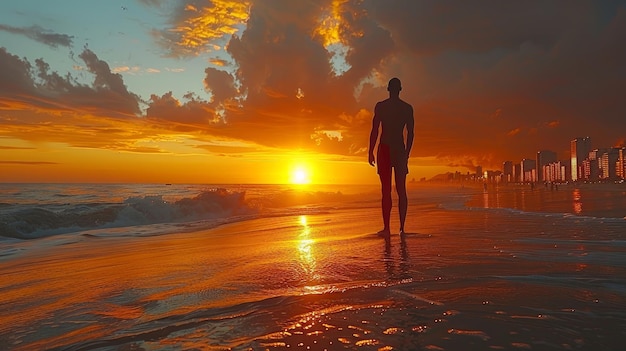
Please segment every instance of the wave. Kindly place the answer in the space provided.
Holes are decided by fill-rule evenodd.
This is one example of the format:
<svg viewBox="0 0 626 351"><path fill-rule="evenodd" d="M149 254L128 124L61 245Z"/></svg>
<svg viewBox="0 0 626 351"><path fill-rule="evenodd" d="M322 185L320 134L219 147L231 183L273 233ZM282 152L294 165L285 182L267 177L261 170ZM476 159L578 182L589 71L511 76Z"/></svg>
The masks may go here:
<svg viewBox="0 0 626 351"><path fill-rule="evenodd" d="M35 239L54 235L94 229L122 227L164 223L177 223L212 220L257 213L258 208L249 204L245 199L245 192L230 192L221 188L203 191L195 197L185 198L171 202L165 201L161 195L154 195L130 197L120 203L101 203L58 206L45 206L20 208L0 215L0 236L5 238L26 239Z"/></svg>
<svg viewBox="0 0 626 351"><path fill-rule="evenodd" d="M85 232L87 236L117 235L123 232L112 228L143 226L141 230L133 230L135 236L147 235L207 228L226 223L262 216L275 216L317 213L334 208L333 206L348 206L361 203L357 195L346 195L339 192L332 192L285 189L271 189L265 193L255 193L252 189L252 196L248 196L245 190L228 190L224 188L213 188L208 190L200 190L198 195L169 201L162 195L131 196L120 202L60 203L53 201L35 206L0 205L0 239L37 239L62 234Z"/></svg>

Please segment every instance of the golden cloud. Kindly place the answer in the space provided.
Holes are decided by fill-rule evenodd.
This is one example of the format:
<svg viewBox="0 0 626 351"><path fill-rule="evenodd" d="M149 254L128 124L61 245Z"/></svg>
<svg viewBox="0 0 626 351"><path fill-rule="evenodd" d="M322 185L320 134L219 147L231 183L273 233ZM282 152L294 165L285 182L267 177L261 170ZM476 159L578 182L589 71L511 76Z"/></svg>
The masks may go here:
<svg viewBox="0 0 626 351"><path fill-rule="evenodd" d="M343 44L341 33L344 25L344 21L341 15L343 5L348 2L346 0L333 0L330 6L330 8L325 11L324 15L320 20L319 26L315 30L315 34L319 35L323 40L324 46L328 48L329 46L337 44Z"/></svg>
<svg viewBox="0 0 626 351"><path fill-rule="evenodd" d="M246 1L212 0L212 6L208 7L197 8L192 6L187 6L185 10L189 16L181 24L169 30L180 35L176 45L186 51L196 53L209 50L211 48L215 48L213 42L235 33L239 31L238 26L245 24L249 16L249 10L250 4Z"/></svg>

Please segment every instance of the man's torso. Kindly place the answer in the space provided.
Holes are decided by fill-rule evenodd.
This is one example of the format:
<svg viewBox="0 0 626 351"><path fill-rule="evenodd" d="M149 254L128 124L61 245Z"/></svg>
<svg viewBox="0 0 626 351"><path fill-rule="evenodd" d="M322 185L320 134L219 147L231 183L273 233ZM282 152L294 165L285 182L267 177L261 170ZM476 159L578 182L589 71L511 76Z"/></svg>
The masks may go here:
<svg viewBox="0 0 626 351"><path fill-rule="evenodd" d="M412 109L409 104L399 99L386 99L386 100L379 102L376 111L380 119L382 127L382 132L380 142L389 145L393 152L397 152L400 149L404 150L404 129L412 117Z"/></svg>

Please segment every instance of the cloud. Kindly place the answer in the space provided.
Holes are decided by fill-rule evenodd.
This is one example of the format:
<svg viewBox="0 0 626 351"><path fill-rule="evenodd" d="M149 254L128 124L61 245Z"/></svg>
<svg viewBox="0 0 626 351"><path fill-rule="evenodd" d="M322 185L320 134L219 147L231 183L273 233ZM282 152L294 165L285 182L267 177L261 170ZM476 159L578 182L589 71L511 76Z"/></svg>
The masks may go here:
<svg viewBox="0 0 626 351"><path fill-rule="evenodd" d="M25 104L34 109L61 111L81 110L88 113L99 113L110 117L135 115L140 113L138 96L128 91L120 74L112 73L107 63L101 60L89 49L85 49L79 56L85 62L87 71L93 74L94 79L91 86L83 85L77 82L75 78L70 75L62 76L55 72L50 70L50 66L42 59L36 59L34 68L27 60L8 53L5 48L0 48L0 90L3 94L0 98L0 102L10 106L21 106Z"/></svg>
<svg viewBox="0 0 626 351"><path fill-rule="evenodd" d="M323 38L314 34L324 10L324 3L306 2L276 1L272 2L256 2L251 7L246 29L241 36L233 36L226 48L236 64L237 69L235 75L240 92L246 98L240 101L242 113L234 114L229 112L227 118L229 125L240 130L242 134L256 142L273 146L311 148L321 150L327 146L336 152L349 153L349 138L344 138L345 144L318 145L309 137L317 130L336 130L336 123L344 123L337 117L344 113L353 114L359 110L353 93L355 81L334 75L330 61L330 54L325 47ZM243 125L256 133L242 131ZM353 80L359 79L358 75L353 75Z"/></svg>
<svg viewBox="0 0 626 351"><path fill-rule="evenodd" d="M506 134L509 136L515 136L521 132L521 128L516 128L512 130L511 130Z"/></svg>
<svg viewBox="0 0 626 351"><path fill-rule="evenodd" d="M118 73L123 73L134 74L132 75L142 72L148 73L151 74L158 73L162 72L158 69L154 68L146 68L144 71L141 67L137 66L129 67L131 66L119 66L111 69L111 73L117 74ZM79 70L83 70L86 68L81 67L77 69Z"/></svg>
<svg viewBox="0 0 626 351"><path fill-rule="evenodd" d="M180 73L185 71L185 68L167 68L165 69L169 72L177 73Z"/></svg>
<svg viewBox="0 0 626 351"><path fill-rule="evenodd" d="M120 66L118 67L114 67L111 71L114 73L120 73L127 72L131 71L131 68L128 66Z"/></svg>
<svg viewBox="0 0 626 351"><path fill-rule="evenodd" d="M486 53L494 49L513 49L526 42L530 42L545 48L555 45L560 35L579 20L580 11L589 8L582 2L567 3L571 6L559 6L552 3L540 2L503 2L495 0L484 1L479 4L454 0L428 1L399 0L390 2L379 2L371 1L367 3L372 17L391 31L400 44L417 53L424 55L437 55L449 50L464 52Z"/></svg>
<svg viewBox="0 0 626 351"><path fill-rule="evenodd" d="M29 62L7 52L5 48L0 47L0 91L5 95L28 92L34 90L34 80L30 73L32 67Z"/></svg>
<svg viewBox="0 0 626 351"><path fill-rule="evenodd" d="M248 18L249 3L245 1L225 0L194 0L187 3L180 3L173 11L174 15L171 20L169 28L153 31L159 42L169 55L180 57L196 56L201 53L219 49L221 45L216 45L217 42L226 42L231 35L238 32L241 26L243 26Z"/></svg>
<svg viewBox="0 0 626 351"><path fill-rule="evenodd" d="M217 122L219 118L216 114L214 109L205 101L197 98L191 95L187 95L186 101L180 101L173 96L172 91L162 95L163 96L152 95L149 102L149 105L146 111L146 117L150 119L172 123L171 128L178 131L192 131L207 128L209 124Z"/></svg>
<svg viewBox="0 0 626 351"><path fill-rule="evenodd" d="M560 121L551 121L547 123L547 126L550 128L555 128L559 126L560 125Z"/></svg>
<svg viewBox="0 0 626 351"><path fill-rule="evenodd" d="M51 47L56 48L60 46L67 47L71 47L74 37L69 35L63 34L53 33L38 26L24 27L16 27L0 24L0 30L15 34L22 35Z"/></svg>
<svg viewBox="0 0 626 351"><path fill-rule="evenodd" d="M31 150L36 148L30 147L22 147L6 146L0 145L0 149L9 150Z"/></svg>
<svg viewBox="0 0 626 351"><path fill-rule="evenodd" d="M55 165L60 164L56 162L40 161L10 161L0 160L0 164L20 165Z"/></svg>
<svg viewBox="0 0 626 351"><path fill-rule="evenodd" d="M207 90L210 90L213 96L213 102L217 104L222 104L228 100L235 98L238 93L234 85L234 78L226 72L209 67L205 69L205 74L204 85Z"/></svg>
<svg viewBox="0 0 626 351"><path fill-rule="evenodd" d="M209 64L210 63L216 66L223 67L229 66L229 62L223 59L215 58L213 58L209 60Z"/></svg>

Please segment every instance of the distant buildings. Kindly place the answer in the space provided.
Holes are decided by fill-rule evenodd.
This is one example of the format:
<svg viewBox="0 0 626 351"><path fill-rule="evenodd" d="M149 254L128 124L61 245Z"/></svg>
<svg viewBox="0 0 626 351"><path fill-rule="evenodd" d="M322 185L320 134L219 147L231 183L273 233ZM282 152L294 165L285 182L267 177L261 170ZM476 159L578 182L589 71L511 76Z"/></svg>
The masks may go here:
<svg viewBox="0 0 626 351"><path fill-rule="evenodd" d="M509 161L503 162L500 182L526 183L533 182L548 182L587 181L591 182L600 181L615 181L626 180L626 147L601 148L591 149L591 137L574 138L570 144L570 160L558 160L557 153L550 150L542 150L537 152L536 160L522 159L520 163Z"/></svg>
<svg viewBox="0 0 626 351"><path fill-rule="evenodd" d="M482 166L477 166L475 173L460 174L460 172L443 174L435 177L430 180L451 181L474 181L502 183L533 183L537 182L552 183L561 183L573 181L595 182L622 181L626 181L626 147L597 148L592 150L590 137L571 139L569 160L559 160L556 152L549 150L542 150L537 152L536 159L523 159L519 162L507 161L502 162L502 171L483 170Z"/></svg>

